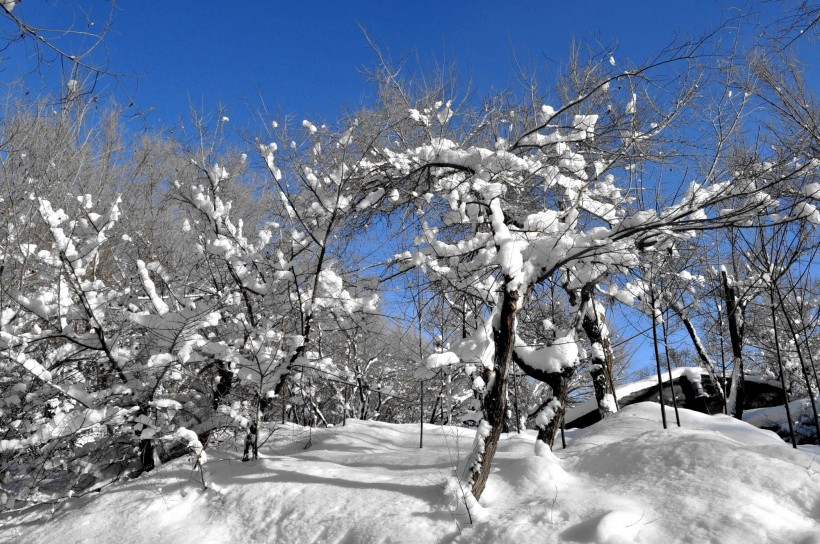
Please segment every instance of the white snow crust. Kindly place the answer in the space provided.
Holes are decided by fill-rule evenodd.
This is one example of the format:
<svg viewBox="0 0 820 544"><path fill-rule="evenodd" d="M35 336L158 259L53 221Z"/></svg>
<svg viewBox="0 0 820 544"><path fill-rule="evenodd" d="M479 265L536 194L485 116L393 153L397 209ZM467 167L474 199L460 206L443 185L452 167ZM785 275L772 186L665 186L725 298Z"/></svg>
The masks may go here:
<svg viewBox="0 0 820 544"><path fill-rule="evenodd" d="M645 403L630 406L593 427L568 433L568 449L534 448L535 432L502 435L490 480L478 504L471 504L472 525L463 502L468 495L452 475L459 462L458 453L469 450L475 430L425 425L424 449L418 448L418 424L401 425L348 419L347 426L312 430L312 447L304 449L309 429L279 425L255 462L240 463L241 449L211 450L205 465L212 487L203 490L189 455L144 475L65 502L3 512L0 541L34 544L97 542L172 544L200 544L245 542L308 543L559 543L571 542L620 543L817 543L820 529L820 448L794 450L774 435L728 417L704 415L682 409L682 428L661 429L658 404Z"/></svg>

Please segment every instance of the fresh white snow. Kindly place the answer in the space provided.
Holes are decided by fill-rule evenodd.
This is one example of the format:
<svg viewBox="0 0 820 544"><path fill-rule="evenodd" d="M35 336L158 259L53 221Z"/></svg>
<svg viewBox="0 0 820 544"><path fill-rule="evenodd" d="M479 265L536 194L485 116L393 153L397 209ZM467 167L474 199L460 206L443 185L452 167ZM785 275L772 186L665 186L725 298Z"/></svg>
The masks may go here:
<svg viewBox="0 0 820 544"><path fill-rule="evenodd" d="M534 433L503 435L494 463L494 469L481 500L481 518L470 524L453 475L473 440L475 430L425 425L424 449L418 449L418 425L349 420L346 426L311 430L291 425L279 426L261 450L258 462L241 463L238 448L210 449L205 467L212 487L203 491L199 472L187 456L144 475L65 502L3 512L0 542L34 544L107 543L198 544L221 543L536 543L581 542L616 543L820 543L820 449L811 446L795 451L774 434L724 416L708 416L682 409L682 428L661 429L657 403L635 404L587 429L569 432L567 450L534 448Z"/></svg>

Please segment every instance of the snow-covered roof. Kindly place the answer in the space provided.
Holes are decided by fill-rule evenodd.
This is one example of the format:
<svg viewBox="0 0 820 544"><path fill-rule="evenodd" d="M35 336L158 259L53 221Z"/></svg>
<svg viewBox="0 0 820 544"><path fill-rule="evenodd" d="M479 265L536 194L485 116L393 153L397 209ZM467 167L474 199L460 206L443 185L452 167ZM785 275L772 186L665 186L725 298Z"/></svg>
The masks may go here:
<svg viewBox="0 0 820 544"><path fill-rule="evenodd" d="M639 392L653 387L657 387L658 380L656 374L641 380L622 385L616 388L616 395L619 400ZM597 401L593 398L567 409L565 420L569 422L573 421L597 409ZM674 368L671 372L673 381L677 379L681 376L687 374L696 373L702 376L707 376L705 369L695 366ZM774 387L780 388L780 383L769 379L763 376L746 374L743 379L747 382L751 382L770 385ZM664 384L669 383L669 372L664 370L662 374Z"/></svg>
<svg viewBox="0 0 820 544"><path fill-rule="evenodd" d="M657 386L658 381L656 374L650 377L616 387L616 398L622 399L630 395L649 388ZM584 402L573 406L566 411L565 421L572 421L590 412L597 409L597 402L594 397ZM678 367L671 370L672 379L678 379L680 376L693 371L698 372L703 372L701 368L697 367ZM669 372L665 370L662 374L664 384L669 381Z"/></svg>

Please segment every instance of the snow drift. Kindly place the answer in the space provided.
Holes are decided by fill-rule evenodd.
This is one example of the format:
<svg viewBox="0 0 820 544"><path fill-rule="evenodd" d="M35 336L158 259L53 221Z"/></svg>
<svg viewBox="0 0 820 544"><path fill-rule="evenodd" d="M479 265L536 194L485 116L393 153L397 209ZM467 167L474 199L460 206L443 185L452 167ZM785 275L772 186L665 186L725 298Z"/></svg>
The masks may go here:
<svg viewBox="0 0 820 544"><path fill-rule="evenodd" d="M682 428L661 429L658 404L635 404L591 428L569 432L567 450L534 448L534 433L504 435L489 483L471 523L453 478L459 460L471 446L474 431L462 428L425 426L424 449L418 447L418 426L349 420L346 427L311 430L290 425L277 427L255 463L241 463L239 450L210 451L206 469L211 487L205 490L191 460L180 459L132 481L111 485L100 493L5 514L0 531L0 543L197 543L331 543L436 542L491 543L623 542L820 543L820 449L814 446L793 450L772 433L724 416L709 416L682 410Z"/></svg>

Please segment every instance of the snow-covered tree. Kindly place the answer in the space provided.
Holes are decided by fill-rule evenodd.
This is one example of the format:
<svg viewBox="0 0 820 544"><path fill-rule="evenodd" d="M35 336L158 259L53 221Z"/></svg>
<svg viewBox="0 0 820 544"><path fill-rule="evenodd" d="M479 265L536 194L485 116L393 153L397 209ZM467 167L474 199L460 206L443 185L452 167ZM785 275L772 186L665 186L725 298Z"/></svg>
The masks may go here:
<svg viewBox="0 0 820 544"><path fill-rule="evenodd" d="M442 100L407 108L406 117L416 123L420 140L408 148L398 136L396 145L372 148L368 175L380 177L391 187L398 178L408 180L411 191L399 194L398 200L414 207L423 227L414 248L396 256L398 267L421 267L429 277L445 280L457 291L467 293L486 304L483 322L471 335L450 347L454 357L482 363L486 393L475 451L465 467L464 478L476 498L483 490L494 450L506 416L509 368L513 361L542 382L577 366L583 355L578 334L587 332L595 359L607 361L602 322L593 296L596 286L612 274L628 274L648 251L674 251L675 244L696 237L699 231L737 224L777 209L776 199L766 192L776 188L785 175L763 165L739 173L712 173L683 187L669 187L654 181L653 199L635 197L635 178L651 175L653 159L664 152L661 139L695 96L685 84L672 101L654 101L649 87L641 86L646 70L604 73L600 64L590 70L586 88L560 108L526 106L508 110L490 102L479 112L457 112L452 102ZM526 346L517 333L517 316L529 302L534 287L561 273L573 306L569 326L554 332L554 341L543 347ZM559 402L546 406L538 424L546 427L557 412ZM616 409L611 396L611 380L600 399L603 412ZM653 109L639 107L640 97L654 104Z"/></svg>

